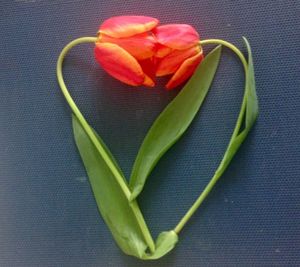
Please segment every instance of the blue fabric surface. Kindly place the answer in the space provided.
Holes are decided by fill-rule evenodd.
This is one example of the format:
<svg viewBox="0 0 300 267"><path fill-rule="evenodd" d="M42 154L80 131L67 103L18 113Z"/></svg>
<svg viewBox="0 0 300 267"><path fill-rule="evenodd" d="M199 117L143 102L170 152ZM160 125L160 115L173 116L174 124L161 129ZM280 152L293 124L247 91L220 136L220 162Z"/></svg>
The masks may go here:
<svg viewBox="0 0 300 267"><path fill-rule="evenodd" d="M57 1L27 0L5 1L0 2L0 126L0 266L272 266L300 266L300 229L299 200L300 152L299 148L300 94L299 63L300 1L211 1L207 0L165 1L106 1ZM109 231L100 217L81 161L73 140L70 111L58 87L55 72L56 61L61 49L70 41L81 36L94 36L99 24L106 18L124 14L142 14L157 17L164 23L187 23L195 26L202 39L221 38L243 47L241 36L246 36L252 46L256 73L257 91L260 103L260 115L255 126L228 169L203 205L180 234L180 242L170 254L155 262L143 262L125 255L116 246ZM232 53L224 49L220 66L214 83L201 111L186 134L164 157L153 172L139 201L152 233L156 237L159 232L173 228L207 183L214 172L228 143L238 113L243 91L243 67ZM141 142L153 120L178 91L167 92L163 89L164 79L152 90L126 86L106 75L94 61L92 45L86 44L73 49L66 59L64 71L67 84L80 108L88 120L99 132L128 176Z"/></svg>

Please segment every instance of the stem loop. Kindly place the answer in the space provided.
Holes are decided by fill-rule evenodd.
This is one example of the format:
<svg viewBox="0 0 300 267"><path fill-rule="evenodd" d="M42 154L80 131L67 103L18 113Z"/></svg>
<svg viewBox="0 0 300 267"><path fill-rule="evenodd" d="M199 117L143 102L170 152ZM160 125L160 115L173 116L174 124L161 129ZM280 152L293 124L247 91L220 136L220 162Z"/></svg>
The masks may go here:
<svg viewBox="0 0 300 267"><path fill-rule="evenodd" d="M203 191L179 222L174 229L174 232L178 234L203 202L213 188L216 183L221 176L224 172L230 161L228 158L230 158L229 153L230 148L233 143L239 132L240 126L242 122L244 113L246 108L247 96L247 86L246 86L241 107L241 111L238 117L235 128L232 135L229 143L223 158L221 162L214 175ZM199 42L200 45L213 44L220 44L230 49L238 56L242 63L244 68L245 74L245 82L247 85L248 75L248 64L245 58L241 52L237 47L230 43L226 41L218 39L210 39L204 40Z"/></svg>

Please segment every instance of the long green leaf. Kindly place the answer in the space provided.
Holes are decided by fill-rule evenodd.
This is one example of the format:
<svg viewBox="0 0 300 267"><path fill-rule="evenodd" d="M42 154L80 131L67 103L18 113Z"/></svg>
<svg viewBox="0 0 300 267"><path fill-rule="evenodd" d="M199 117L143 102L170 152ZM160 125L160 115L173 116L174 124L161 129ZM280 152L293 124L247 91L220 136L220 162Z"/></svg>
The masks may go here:
<svg viewBox="0 0 300 267"><path fill-rule="evenodd" d="M183 134L185 132L192 121L204 100L215 74L218 65L221 52L221 45L207 55L199 66L190 80L176 97L165 109L154 122L145 138L139 151L133 167L129 185L132 192L131 199L135 199L142 190L147 178L158 161L162 156Z"/></svg>
<svg viewBox="0 0 300 267"><path fill-rule="evenodd" d="M90 183L100 212L105 222L109 228L119 247L127 254L146 260L150 260L157 259L163 256L173 249L178 240L178 236L174 231L162 232L157 238L155 246L155 251L151 253L147 252L148 248L135 215L132 210L132 203L129 203L120 187L110 170L93 144L80 123L77 118L73 115L73 129L76 144L88 174ZM124 177L115 159L99 135L94 130L99 142L103 147L116 167Z"/></svg>
<svg viewBox="0 0 300 267"><path fill-rule="evenodd" d="M108 227L109 227L118 245L127 254L132 255L140 258L144 256L147 246L145 242L136 218L129 203L119 185L114 178L110 170L93 144L80 123L73 114L73 128L75 140L82 159L89 177L89 179L98 207L101 214Z"/></svg>

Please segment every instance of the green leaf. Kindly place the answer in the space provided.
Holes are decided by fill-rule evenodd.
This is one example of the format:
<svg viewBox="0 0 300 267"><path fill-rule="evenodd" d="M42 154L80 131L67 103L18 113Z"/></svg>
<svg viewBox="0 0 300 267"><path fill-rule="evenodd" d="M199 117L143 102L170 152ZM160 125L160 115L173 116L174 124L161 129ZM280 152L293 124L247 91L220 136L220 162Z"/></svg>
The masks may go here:
<svg viewBox="0 0 300 267"><path fill-rule="evenodd" d="M98 207L103 218L113 235L115 240L124 253L135 256L140 258L144 256L147 246L145 242L137 220L129 203L125 195L105 162L97 150L77 118L73 114L73 128L75 141L89 177L89 179ZM104 144L102 140L98 137L101 143ZM107 148L104 149L108 152ZM108 154L111 155L110 151Z"/></svg>
<svg viewBox="0 0 300 267"><path fill-rule="evenodd" d="M72 119L75 141L87 172L92 189L100 212L105 222L109 228L118 246L122 249L124 253L146 260L157 259L163 256L173 249L178 240L178 236L174 231L162 232L157 238L155 246L155 251L151 253L147 253L148 247L145 241L136 217L133 211L134 202L129 202L120 187L109 168L97 150L77 118L73 115ZM113 156L100 137L93 129L94 134L97 136L99 142L105 150L116 167L121 170Z"/></svg>
<svg viewBox="0 0 300 267"><path fill-rule="evenodd" d="M139 151L133 167L129 185L132 192L131 199L135 199L142 190L147 178L159 160L163 155L183 134L191 123L204 100L215 74L218 65L221 52L221 45L207 55L183 89L158 117L153 124L145 138Z"/></svg>
<svg viewBox="0 0 300 267"><path fill-rule="evenodd" d="M247 39L243 38L248 50L248 69L247 78L248 78L246 86L247 86L247 100L246 127L250 130L257 117L258 113L258 103L256 91L255 81L254 68L252 54L251 48L249 43Z"/></svg>

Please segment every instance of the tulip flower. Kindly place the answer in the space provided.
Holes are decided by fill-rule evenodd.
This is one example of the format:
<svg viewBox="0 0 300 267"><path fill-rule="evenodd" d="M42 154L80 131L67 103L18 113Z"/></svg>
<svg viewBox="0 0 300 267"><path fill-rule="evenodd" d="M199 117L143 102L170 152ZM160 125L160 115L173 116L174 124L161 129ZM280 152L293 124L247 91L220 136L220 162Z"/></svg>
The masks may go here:
<svg viewBox="0 0 300 267"><path fill-rule="evenodd" d="M150 31L158 25L158 20L152 17L138 16L121 16L117 17L113 17L105 21L101 26L98 33L98 41L96 42L95 53L96 59L106 72L117 79L127 84L135 86L143 85L153 87L154 83L153 79L155 74L154 57L156 46L156 41Z"/></svg>
<svg viewBox="0 0 300 267"><path fill-rule="evenodd" d="M199 36L195 29L192 26L184 24L170 24L157 27L153 31L156 37L157 42L158 42L156 55L157 61L156 72L156 76L163 76L173 74L171 78L166 85L166 89L171 89L177 86L186 80L192 75L196 68L203 58L203 52L201 47L199 44Z"/></svg>
<svg viewBox="0 0 300 267"><path fill-rule="evenodd" d="M166 89L172 89L185 81L192 75L196 68L203 58L202 48L199 45L199 35L192 26L184 24L174 24L158 26L159 21L155 18L142 16L121 16L108 19L100 26L98 33L98 41L96 42L95 53L96 59L106 72L117 79L127 84L135 86L143 85L153 87L155 76L173 75L166 85Z"/></svg>

